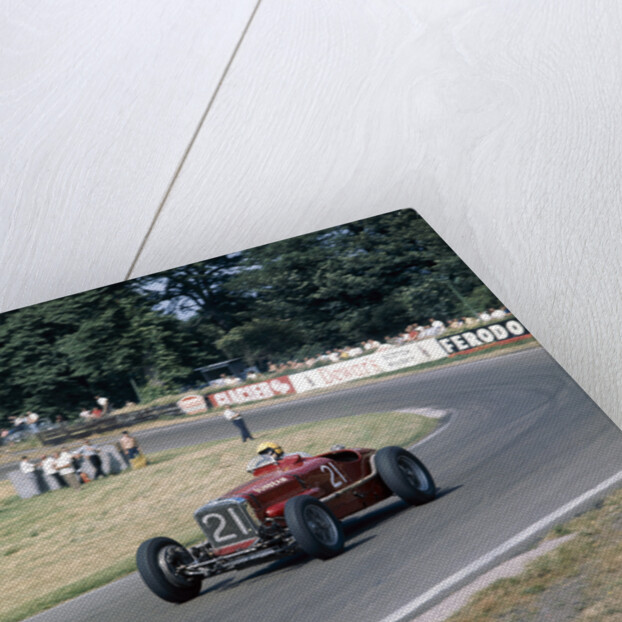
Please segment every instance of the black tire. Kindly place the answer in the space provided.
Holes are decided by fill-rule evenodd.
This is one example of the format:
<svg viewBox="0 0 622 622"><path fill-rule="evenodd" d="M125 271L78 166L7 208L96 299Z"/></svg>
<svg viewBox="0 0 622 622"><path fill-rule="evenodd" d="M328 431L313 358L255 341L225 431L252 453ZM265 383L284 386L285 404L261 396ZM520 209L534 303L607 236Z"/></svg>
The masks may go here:
<svg viewBox="0 0 622 622"><path fill-rule="evenodd" d="M201 577L186 577L176 572L176 565L187 563L193 559L187 549L173 539L162 537L156 537L142 543L137 550L136 557L137 568L143 580L152 592L164 600L175 603L182 603L198 596L201 588Z"/></svg>
<svg viewBox="0 0 622 622"><path fill-rule="evenodd" d="M398 446L390 446L379 449L375 455L375 462L380 478L392 492L411 505L421 505L434 499L436 495L436 487L433 479L425 465L410 452Z"/></svg>
<svg viewBox="0 0 622 622"><path fill-rule="evenodd" d="M342 553L344 546L344 537L342 524L325 504L310 496L298 496L288 500L284 509L285 520L291 533L302 550L312 557L323 559L328 559Z"/></svg>

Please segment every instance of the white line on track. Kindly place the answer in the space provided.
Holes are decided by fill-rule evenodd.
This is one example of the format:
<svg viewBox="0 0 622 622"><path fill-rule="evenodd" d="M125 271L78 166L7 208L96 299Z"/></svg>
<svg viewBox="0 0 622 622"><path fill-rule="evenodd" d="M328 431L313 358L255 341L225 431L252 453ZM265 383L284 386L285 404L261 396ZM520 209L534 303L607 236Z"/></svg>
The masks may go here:
<svg viewBox="0 0 622 622"><path fill-rule="evenodd" d="M435 598L477 572L518 545L524 542L574 510L574 509L618 483L622 481L622 470L595 487L572 500L545 517L519 533L499 546L441 582L420 596L411 601L381 620L379 622L399 622L407 616L412 615L419 609Z"/></svg>
<svg viewBox="0 0 622 622"><path fill-rule="evenodd" d="M427 442L445 430L452 422L450 417L448 414L448 419L442 426L426 437L420 441L408 448L411 449L420 446Z"/></svg>
<svg viewBox="0 0 622 622"><path fill-rule="evenodd" d="M426 437L422 440L414 444L412 447L418 447L422 445L430 440L442 432L449 426L451 422L449 421L448 421L440 428L434 432L430 435Z"/></svg>

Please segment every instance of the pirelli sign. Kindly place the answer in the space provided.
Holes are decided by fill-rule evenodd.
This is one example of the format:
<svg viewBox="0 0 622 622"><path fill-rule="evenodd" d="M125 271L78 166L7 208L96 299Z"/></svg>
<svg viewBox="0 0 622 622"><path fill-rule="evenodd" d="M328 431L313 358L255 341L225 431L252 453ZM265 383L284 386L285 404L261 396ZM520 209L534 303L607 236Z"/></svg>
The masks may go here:
<svg viewBox="0 0 622 622"><path fill-rule="evenodd" d="M531 336L525 327L515 319L511 319L506 321L503 321L449 336L437 339L438 342L448 355L458 354L486 347L491 344L515 341L526 338Z"/></svg>

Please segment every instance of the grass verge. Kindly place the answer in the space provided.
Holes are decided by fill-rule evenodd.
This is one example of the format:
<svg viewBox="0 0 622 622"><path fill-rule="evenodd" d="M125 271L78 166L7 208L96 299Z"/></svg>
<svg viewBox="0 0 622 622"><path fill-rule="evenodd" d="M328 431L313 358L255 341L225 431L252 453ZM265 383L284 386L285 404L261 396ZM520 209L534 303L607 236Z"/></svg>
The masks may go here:
<svg viewBox="0 0 622 622"><path fill-rule="evenodd" d="M449 618L449 622L522 622L526 620L559 620L578 622L621 622L622 616L622 489L611 494L596 508L552 530L546 538L553 538L572 533L576 534L575 538L531 563L524 573L516 577L501 580L475 595L467 606Z"/></svg>
<svg viewBox="0 0 622 622"><path fill-rule="evenodd" d="M151 454L149 467L90 483L80 490L64 489L27 499L0 493L0 582L9 598L0 600L0 621L15 622L134 571L134 553L141 541L158 535L167 535L187 544L200 540L200 532L192 517L192 512L208 500L249 479L244 467L262 440L277 440L288 451L306 451L312 454L321 453L337 442L349 446L379 447L394 444L408 446L432 432L439 422L402 411L367 414L293 426L258 434L256 442L241 444L239 439L218 441Z"/></svg>

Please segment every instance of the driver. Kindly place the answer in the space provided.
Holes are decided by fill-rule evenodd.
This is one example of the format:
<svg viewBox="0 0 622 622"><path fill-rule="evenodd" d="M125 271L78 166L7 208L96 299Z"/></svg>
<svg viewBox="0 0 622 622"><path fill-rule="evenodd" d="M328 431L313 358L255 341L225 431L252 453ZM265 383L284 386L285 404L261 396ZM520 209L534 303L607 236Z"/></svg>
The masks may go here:
<svg viewBox="0 0 622 622"><path fill-rule="evenodd" d="M278 461L285 457L292 456L299 456L304 458L311 457L311 454L301 451L289 453L285 453L280 445L274 442L268 441L260 444L257 449L257 454L263 456L267 455L273 457L277 461Z"/></svg>
<svg viewBox="0 0 622 622"><path fill-rule="evenodd" d="M257 449L257 454L261 455L265 455L272 456L275 460L279 460L285 455L283 450L281 446L274 442L269 441L260 443Z"/></svg>

